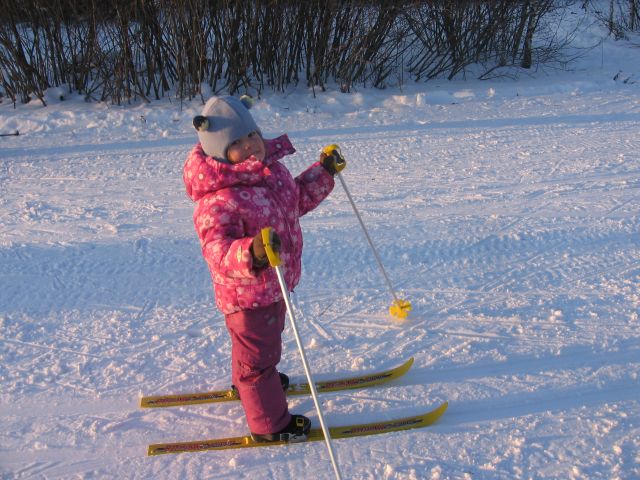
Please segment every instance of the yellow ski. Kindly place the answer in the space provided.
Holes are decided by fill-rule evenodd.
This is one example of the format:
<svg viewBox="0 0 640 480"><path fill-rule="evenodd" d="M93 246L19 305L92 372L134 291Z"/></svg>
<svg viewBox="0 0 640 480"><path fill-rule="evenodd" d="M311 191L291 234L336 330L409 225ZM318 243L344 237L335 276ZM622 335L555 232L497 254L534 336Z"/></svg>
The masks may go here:
<svg viewBox="0 0 640 480"><path fill-rule="evenodd" d="M407 373L414 361L413 356L403 364L390 370L353 377L317 382L316 389L318 393L337 391L341 390L365 388L379 385L400 377ZM234 389L194 393L153 396L142 397L140 402L141 408L155 408L219 402L235 401L239 399ZM310 395L310 388L308 383L289 384L286 395Z"/></svg>
<svg viewBox="0 0 640 480"><path fill-rule="evenodd" d="M445 402L433 410L421 415L392 420L329 428L331 439L340 439L372 435L426 427L436 422L444 414L449 404ZM256 442L249 436L233 437L199 441L153 444L148 447L148 456L174 453L197 452L211 450L220 450L285 445L287 442ZM319 441L325 439L321 429L311 429L307 441Z"/></svg>

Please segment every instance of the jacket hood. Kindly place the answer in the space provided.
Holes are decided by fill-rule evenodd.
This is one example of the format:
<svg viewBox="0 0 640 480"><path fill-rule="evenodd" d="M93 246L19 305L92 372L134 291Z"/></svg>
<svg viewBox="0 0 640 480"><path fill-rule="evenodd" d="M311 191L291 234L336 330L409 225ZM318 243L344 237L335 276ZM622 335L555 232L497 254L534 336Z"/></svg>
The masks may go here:
<svg viewBox="0 0 640 480"><path fill-rule="evenodd" d="M275 162L287 155L296 153L287 135L283 135L277 138L269 140L264 140L266 152L265 158L262 162L256 159L250 159L237 164L231 164L223 163L207 155L199 142L191 151L185 162L183 170L183 179L187 194L193 201L198 201L207 194L237 185L254 185L262 181L264 177L270 175L269 167Z"/></svg>

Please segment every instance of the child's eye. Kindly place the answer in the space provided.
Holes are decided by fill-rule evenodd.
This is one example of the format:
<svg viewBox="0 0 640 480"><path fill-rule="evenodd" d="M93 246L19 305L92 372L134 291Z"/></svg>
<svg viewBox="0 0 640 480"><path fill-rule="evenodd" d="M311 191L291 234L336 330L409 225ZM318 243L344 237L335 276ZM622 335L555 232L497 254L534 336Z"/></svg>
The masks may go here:
<svg viewBox="0 0 640 480"><path fill-rule="evenodd" d="M252 138L253 137L257 135L257 133L258 132L254 131L250 133L249 133L248 137Z"/></svg>
<svg viewBox="0 0 640 480"><path fill-rule="evenodd" d="M239 144L240 141L238 140L234 140L236 141L232 141L230 145L230 146L234 146L238 144Z"/></svg>

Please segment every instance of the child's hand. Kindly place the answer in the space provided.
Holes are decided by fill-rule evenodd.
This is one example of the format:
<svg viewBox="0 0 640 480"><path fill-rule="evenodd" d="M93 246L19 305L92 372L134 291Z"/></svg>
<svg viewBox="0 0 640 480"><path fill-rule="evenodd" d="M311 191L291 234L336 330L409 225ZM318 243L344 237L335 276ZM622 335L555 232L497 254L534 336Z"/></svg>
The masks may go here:
<svg viewBox="0 0 640 480"><path fill-rule="evenodd" d="M261 231L253 239L251 248L253 259L254 266L259 268L267 265L268 261L266 252L262 238ZM275 231L272 231L271 242L272 249L276 252L279 252L281 247L281 240Z"/></svg>
<svg viewBox="0 0 640 480"><path fill-rule="evenodd" d="M346 167L346 162L342 156L335 149L332 154L325 153L324 150L320 155L320 161L322 165L331 175L335 175L341 171Z"/></svg>

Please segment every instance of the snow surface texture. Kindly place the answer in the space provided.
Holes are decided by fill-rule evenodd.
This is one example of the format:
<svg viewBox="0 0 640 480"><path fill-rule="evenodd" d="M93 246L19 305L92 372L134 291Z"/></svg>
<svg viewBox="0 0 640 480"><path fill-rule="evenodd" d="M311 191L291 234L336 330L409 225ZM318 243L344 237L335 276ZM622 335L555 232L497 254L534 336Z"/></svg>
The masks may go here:
<svg viewBox="0 0 640 480"><path fill-rule="evenodd" d="M295 174L315 160L324 144L339 143L349 164L343 174L397 291L415 307L405 324L385 315L392 299L340 184L322 206L304 218L304 277L293 299L301 333L315 378L391 367L413 355L417 361L408 375L384 388L322 395L322 406L330 426L418 414L448 399L451 407L435 427L334 443L345 479L631 479L640 477L640 134L640 49L608 44L573 72L540 72L517 81L507 80L432 83L395 90L312 94L299 90L284 95L268 94L252 110L267 137L288 132L299 151L286 162ZM0 476L4 479L137 478L246 479L333 478L324 443L247 450L145 457L147 443L243 435L247 429L238 403L143 411L137 407L139 395L184 392L228 387L230 380L229 340L220 314L215 310L208 273L200 253L180 175L183 162L196 137L189 124L201 104L160 102L123 108L71 99L42 108L37 102L17 107L0 104L0 133L21 132L19 137L0 137ZM286 330L282 369L299 382L305 377L290 329ZM291 410L318 419L310 398L290 399Z"/></svg>

